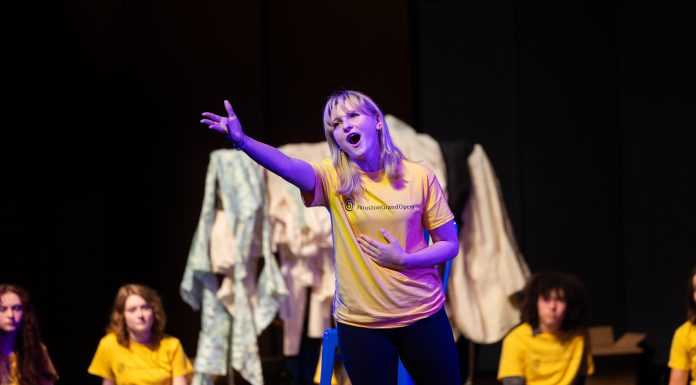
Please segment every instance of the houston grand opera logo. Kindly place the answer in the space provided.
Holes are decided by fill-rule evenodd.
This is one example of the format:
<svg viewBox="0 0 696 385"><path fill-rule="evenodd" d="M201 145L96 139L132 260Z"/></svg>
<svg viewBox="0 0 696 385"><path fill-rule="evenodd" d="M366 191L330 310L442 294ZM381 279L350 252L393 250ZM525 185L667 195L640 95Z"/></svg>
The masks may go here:
<svg viewBox="0 0 696 385"><path fill-rule="evenodd" d="M385 204L373 205L366 205L356 204L352 198L346 198L344 201L344 207L346 211L353 211L356 207L360 209L365 211L372 210L413 210L418 206L415 204L397 204L389 205Z"/></svg>

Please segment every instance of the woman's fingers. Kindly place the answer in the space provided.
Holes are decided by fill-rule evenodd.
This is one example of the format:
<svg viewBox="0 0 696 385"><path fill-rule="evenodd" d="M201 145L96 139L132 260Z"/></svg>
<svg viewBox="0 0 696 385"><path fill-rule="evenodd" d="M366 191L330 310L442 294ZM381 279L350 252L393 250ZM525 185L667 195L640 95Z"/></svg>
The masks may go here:
<svg viewBox="0 0 696 385"><path fill-rule="evenodd" d="M366 246L375 251L377 251L379 246L378 242L375 241L369 237L365 235L360 235L359 239L358 240L363 242Z"/></svg>
<svg viewBox="0 0 696 385"><path fill-rule="evenodd" d="M208 118L217 122L219 122L222 118L223 117L216 114L208 112L203 112L202 115Z"/></svg>
<svg viewBox="0 0 696 385"><path fill-rule="evenodd" d="M241 129L241 126L237 118L231 105L228 100L224 100L224 105L228 116L227 117L208 112L203 112L202 115L205 118L200 120L201 123L207 125L211 129L229 136L233 140L237 141L241 140L239 136L243 137L243 133Z"/></svg>
<svg viewBox="0 0 696 385"><path fill-rule="evenodd" d="M358 241L363 251L370 256L376 258L378 254L377 253L379 249L373 245L362 236L358 238Z"/></svg>
<svg viewBox="0 0 696 385"><path fill-rule="evenodd" d="M200 122L208 126L209 128L219 132L222 133L226 134L228 130L227 125L226 127L225 120L227 119L220 121L215 121L207 119L202 119Z"/></svg>
<svg viewBox="0 0 696 385"><path fill-rule="evenodd" d="M220 122L219 121L215 121L207 119L202 119L200 122L209 126L219 126L220 124Z"/></svg>
<svg viewBox="0 0 696 385"><path fill-rule="evenodd" d="M389 233L384 229L381 229L381 232L385 238L389 243L398 243L398 241Z"/></svg>
<svg viewBox="0 0 696 385"><path fill-rule="evenodd" d="M235 114L231 105L229 101L228 100L224 100L224 105L229 117L231 118L231 117L235 116Z"/></svg>

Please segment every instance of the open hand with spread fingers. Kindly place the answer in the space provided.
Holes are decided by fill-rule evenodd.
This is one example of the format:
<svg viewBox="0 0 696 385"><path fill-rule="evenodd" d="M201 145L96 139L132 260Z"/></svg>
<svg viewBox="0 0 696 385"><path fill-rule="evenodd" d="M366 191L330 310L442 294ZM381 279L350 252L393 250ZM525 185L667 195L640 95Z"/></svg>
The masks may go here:
<svg viewBox="0 0 696 385"><path fill-rule="evenodd" d="M200 121L200 122L207 125L211 129L221 133L228 137L236 147L240 147L244 144L245 136L242 127L229 101L225 99L224 104L227 113L227 117L208 112L203 112L202 115L207 118Z"/></svg>
<svg viewBox="0 0 696 385"><path fill-rule="evenodd" d="M380 229L382 234L388 243L383 243L373 239L366 235L361 234L358 240L361 248L366 255L379 265L395 269L401 269L406 267L407 254L396 239L384 229Z"/></svg>

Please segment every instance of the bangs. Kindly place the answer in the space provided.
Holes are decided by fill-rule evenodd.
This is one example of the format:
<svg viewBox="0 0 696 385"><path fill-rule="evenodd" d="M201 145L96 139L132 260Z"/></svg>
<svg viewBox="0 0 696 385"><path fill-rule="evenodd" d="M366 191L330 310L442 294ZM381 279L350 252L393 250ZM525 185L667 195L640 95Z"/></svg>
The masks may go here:
<svg viewBox="0 0 696 385"><path fill-rule="evenodd" d="M553 286L551 287L541 288L540 291L539 296L545 299L546 300L550 299L552 294L556 294L557 299L566 300L566 296L565 289L564 291L562 287Z"/></svg>
<svg viewBox="0 0 696 385"><path fill-rule="evenodd" d="M370 114L371 112L368 104L366 100L364 100L354 93L345 92L343 93L337 94L331 97L327 103L324 115L324 124L327 130L333 131L333 121L339 110L348 113L358 111L364 114Z"/></svg>

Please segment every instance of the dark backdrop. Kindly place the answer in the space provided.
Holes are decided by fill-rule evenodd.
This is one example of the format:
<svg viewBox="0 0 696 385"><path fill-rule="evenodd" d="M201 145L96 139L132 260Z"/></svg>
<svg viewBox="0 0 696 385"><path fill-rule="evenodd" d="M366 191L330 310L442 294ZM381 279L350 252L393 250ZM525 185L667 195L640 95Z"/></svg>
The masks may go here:
<svg viewBox="0 0 696 385"><path fill-rule="evenodd" d="M693 41L694 27L685 9L667 4L644 6L631 2L532 4L522 1L357 1L346 3L318 1L202 1L194 2L112 0L104 1L11 2L4 13L5 119L2 144L3 198L3 249L0 280L21 283L32 291L48 346L64 384L89 383L86 369L104 329L115 290L124 282L145 282L162 292L170 319L169 332L181 338L188 355L194 355L200 318L179 298L178 289L201 204L208 154L227 143L198 123L201 111L223 112L222 100L229 97L249 134L272 144L322 140L321 111L326 96L337 87L357 88L370 95L388 112L438 139L468 139L482 144L496 169L521 250L532 270L561 270L577 274L588 284L591 296L591 325L613 324L618 333L629 330L647 333L644 382L655 383L664 372L672 331L684 320L683 293L689 268L695 263L694 241L695 156L691 140L695 117ZM495 346L481 348L480 371L496 370Z"/></svg>

